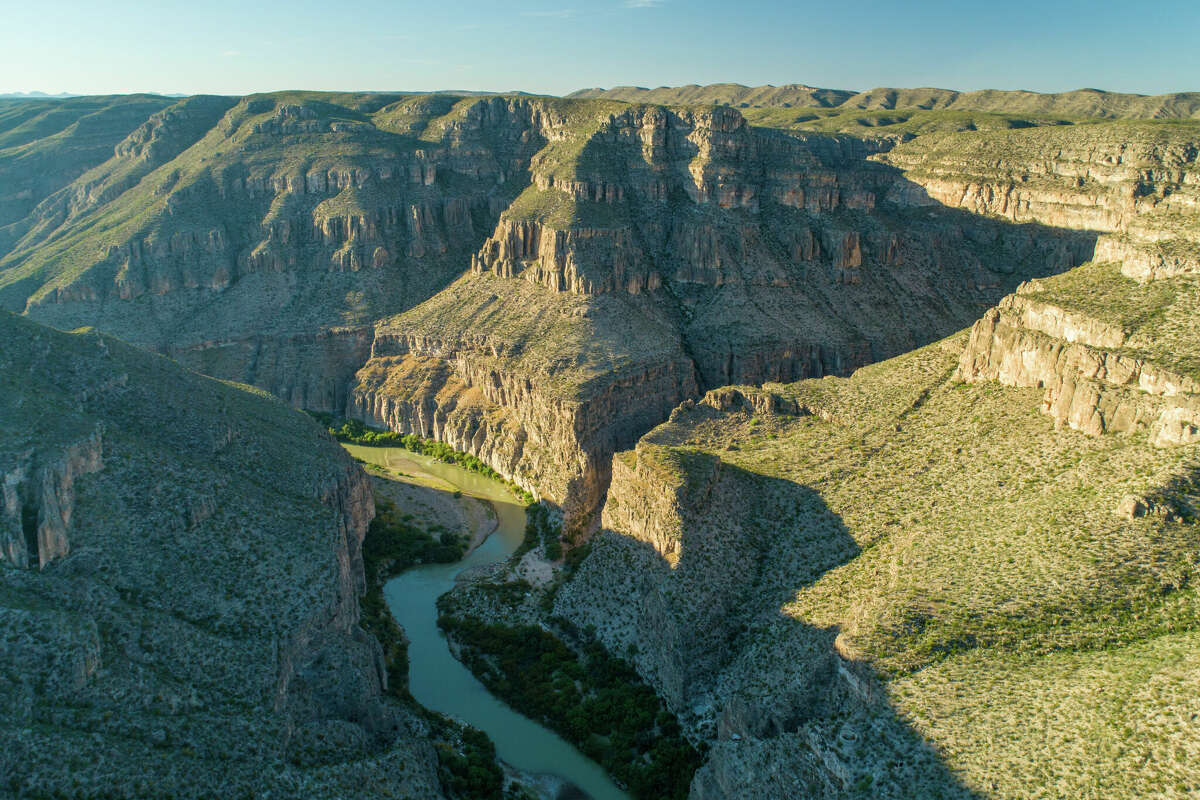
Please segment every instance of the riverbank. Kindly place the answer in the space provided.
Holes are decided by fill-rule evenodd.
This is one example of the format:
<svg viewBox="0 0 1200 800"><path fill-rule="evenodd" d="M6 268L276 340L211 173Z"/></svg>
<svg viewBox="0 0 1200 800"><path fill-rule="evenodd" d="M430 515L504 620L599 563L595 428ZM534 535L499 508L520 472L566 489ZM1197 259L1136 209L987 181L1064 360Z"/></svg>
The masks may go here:
<svg viewBox="0 0 1200 800"><path fill-rule="evenodd" d="M518 560L473 571L438 601L439 625L445 632L456 655L488 689L518 710L559 733L626 786L636 800L683 800L688 794L693 775L703 760L703 750L690 743L676 718L624 657L633 653L611 654L597 641L594 630L581 630L553 612L556 591L571 575L573 558L555 565L546 559L541 546L535 546Z"/></svg>
<svg viewBox="0 0 1200 800"><path fill-rule="evenodd" d="M506 487L479 474L408 450L347 444L347 449L368 467L381 498L403 510L408 522L425 525L437 535L470 533L470 550L455 563L426 563L409 569L383 586L386 605L407 640L405 667L408 692L412 700L430 711L463 722L485 732L494 741L496 758L505 769L505 798L525 796L548 800L590 797L600 800L630 800L602 769L553 732L524 717L496 698L452 655L436 623L436 599L454 586L464 572L501 564L521 545L525 535L525 504ZM460 756L442 751L445 762L462 768ZM493 796L459 792L459 798Z"/></svg>
<svg viewBox="0 0 1200 800"><path fill-rule="evenodd" d="M496 508L491 500L462 492L457 485L431 473L410 453L401 450L349 444L344 446L358 460L364 463L376 494L387 499L427 527L466 533L469 537L465 555L469 555L495 531L499 524Z"/></svg>

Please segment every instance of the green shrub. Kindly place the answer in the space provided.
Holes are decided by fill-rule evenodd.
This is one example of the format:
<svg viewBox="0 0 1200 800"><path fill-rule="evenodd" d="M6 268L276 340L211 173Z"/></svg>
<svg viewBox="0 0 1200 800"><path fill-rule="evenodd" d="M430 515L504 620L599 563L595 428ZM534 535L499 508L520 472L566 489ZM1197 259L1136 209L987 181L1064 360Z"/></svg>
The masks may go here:
<svg viewBox="0 0 1200 800"><path fill-rule="evenodd" d="M443 462L453 464L502 483L527 504L535 502L532 494L500 474L475 456L456 450L444 442L422 438L413 434L402 434L397 432L372 429L357 420L340 420L327 413L309 411L310 415L327 428L338 441L362 446L395 447L431 457Z"/></svg>
<svg viewBox="0 0 1200 800"><path fill-rule="evenodd" d="M436 747L439 764L439 778L446 792L452 797L474 800L500 800L503 796L503 773L496 761L494 744L485 733L469 726L461 726L453 744L438 743Z"/></svg>
<svg viewBox="0 0 1200 800"><path fill-rule="evenodd" d="M611 655L595 640L572 649L560 638L536 626L512 627L486 624L474 619L441 615L438 624L462 646L461 659L492 692L519 711L557 731L624 784L637 800L685 799L693 774L701 762L701 754L686 741L677 722L629 663ZM567 626L568 635L577 630Z"/></svg>

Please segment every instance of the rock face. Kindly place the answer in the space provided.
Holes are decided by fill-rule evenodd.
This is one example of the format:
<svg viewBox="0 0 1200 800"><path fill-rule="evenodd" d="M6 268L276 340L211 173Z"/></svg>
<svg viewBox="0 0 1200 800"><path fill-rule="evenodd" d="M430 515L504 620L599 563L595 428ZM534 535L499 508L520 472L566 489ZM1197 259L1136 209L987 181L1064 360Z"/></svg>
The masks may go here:
<svg viewBox="0 0 1200 800"><path fill-rule="evenodd" d="M3 476L3 502L0 509L5 521L3 552L8 562L21 567L44 567L53 560L69 554L70 546L67 534L74 511L74 483L79 476L102 469L101 437L98 431L84 439L67 446L61 452L49 454L49 463L36 468L32 463L35 452L23 453L16 466Z"/></svg>
<svg viewBox="0 0 1200 800"><path fill-rule="evenodd" d="M339 446L303 415L256 391L215 381L96 333L63 334L7 314L0 318L0 570L5 588L0 600L0 759L9 789L18 792L206 796L216 793L282 791L316 797L375 796L378 790L437 797L436 759L417 720L382 697L387 680L378 643L359 627L358 596L364 589L360 543L374 511L368 479Z"/></svg>
<svg viewBox="0 0 1200 800"><path fill-rule="evenodd" d="M942 134L919 138L896 148L879 159L903 169L907 177L941 204L1018 221L1034 221L1058 227L1101 232L1093 257L1098 261L1122 263L1122 273L1139 281L1200 271L1200 144L1191 128L1177 130L1156 126L1123 124L1036 128L1002 132Z"/></svg>
<svg viewBox="0 0 1200 800"><path fill-rule="evenodd" d="M710 105L686 108L579 99L321 94L289 92L240 99L191 98L156 114L115 147L112 158L48 197L17 225L0 261L0 304L62 329L92 324L207 373L264 387L294 405L360 416L368 422L444 438L567 509L570 528L590 530L598 520L614 451L629 447L680 402L722 385L840 375L966 327L1024 280L1059 273L1103 254L1139 280L1194 271L1197 139L1187 125L1122 122L906 137L828 135L754 127L734 108ZM867 94L862 108L895 107L910 95ZM999 103L998 98L937 95L926 104Z"/></svg>
<svg viewBox="0 0 1200 800"><path fill-rule="evenodd" d="M981 331L1003 324L1021 303L1008 301L971 332L856 371L852 377L712 390L615 458L602 527L580 567L556 594L553 612L595 632L613 652L625 653L697 737L712 747L690 790L693 798L765 797L904 797L1027 797L1047 787L1073 796L1098 777L1120 774L1109 795L1136 798L1170 776L1197 776L1184 754L1196 743L1196 731L1176 714L1193 688L1200 655L1194 592L1170 564L1195 562L1195 457L1190 447L1156 447L1149 428L1096 437L1054 425L1040 413L1037 390L955 379L978 356ZM1105 748L1106 736L1137 729L1140 742L1176 753L1147 772L1125 771L1126 754ZM1060 364L1084 334L1102 338L1113 331L1030 304L1027 313L1077 340L1060 344ZM998 368L1019 368L1019 354ZM1104 274L1129 283L1114 267Z"/></svg>
<svg viewBox="0 0 1200 800"><path fill-rule="evenodd" d="M718 385L842 374L972 321L1021 275L1063 269L1091 257L1095 235L1028 224L1017 226L948 211L896 170L866 160L886 144L855 139L784 134L752 128L732 109L677 110L583 104L576 108L569 136L552 129L543 134L548 144L531 159L531 183L501 215L495 230L471 259L471 271L434 298L378 327L373 359L360 374L349 408L369 421L407 431L444 436L567 509L569 528L594 525L607 483L610 454L665 417L674 404Z"/></svg>
<svg viewBox="0 0 1200 800"><path fill-rule="evenodd" d="M308 407L342 410L353 373L364 363L369 341L360 342L361 328L430 296L463 270L515 190L511 186L541 144L530 104L508 99L459 102L460 97L336 96L294 93L232 101L192 97L156 115L116 147L110 159L34 208L1 258L3 306L65 329L89 323L213 373L264 386Z"/></svg>
<svg viewBox="0 0 1200 800"><path fill-rule="evenodd" d="M1159 446L1190 443L1200 440L1200 382L1119 351L1125 337L1119 330L1028 300L1017 294L1005 299L998 308L988 312L973 328L956 376L965 381L997 380L1006 385L1045 388L1043 410L1058 423L1093 435L1149 430L1152 441Z"/></svg>

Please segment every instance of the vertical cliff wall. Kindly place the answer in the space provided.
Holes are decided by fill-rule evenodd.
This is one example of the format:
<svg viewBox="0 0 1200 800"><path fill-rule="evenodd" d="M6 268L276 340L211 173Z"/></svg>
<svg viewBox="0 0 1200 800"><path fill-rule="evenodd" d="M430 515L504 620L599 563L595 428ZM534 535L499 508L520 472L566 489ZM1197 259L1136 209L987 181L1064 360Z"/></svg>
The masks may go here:
<svg viewBox="0 0 1200 800"><path fill-rule="evenodd" d="M93 324L206 372L266 388L294 405L362 416L367 421L448 439L595 524L608 479L608 460L683 400L722 385L844 374L969 325L1025 280L1057 274L1092 259L1115 259L1134 280L1191 274L1195 252L1196 138L1189 126L1125 122L871 138L756 128L728 106L677 107L554 98L354 95L287 92L228 101L196 97L160 112L118 144L111 159L44 200L21 225L0 265L0 303L64 329Z"/></svg>

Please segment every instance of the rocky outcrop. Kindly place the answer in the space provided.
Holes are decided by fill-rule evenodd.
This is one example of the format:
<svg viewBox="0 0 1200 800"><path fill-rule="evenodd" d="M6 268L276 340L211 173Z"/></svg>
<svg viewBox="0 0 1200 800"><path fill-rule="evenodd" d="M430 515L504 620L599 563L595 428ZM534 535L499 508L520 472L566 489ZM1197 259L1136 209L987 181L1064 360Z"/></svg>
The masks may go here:
<svg viewBox="0 0 1200 800"><path fill-rule="evenodd" d="M0 493L0 517L3 521L3 538L0 542L0 555L15 566L44 568L53 560L67 555L70 551L69 531L75 506L75 481L79 476L103 469L102 438L98 429L90 436L66 447L59 453L41 454L30 450L20 455L16 464L3 475Z"/></svg>
<svg viewBox="0 0 1200 800"><path fill-rule="evenodd" d="M336 527L334 554L336 565L336 590L326 606L319 608L281 643L273 708L288 718L288 747L294 752L313 747L327 734L330 720L357 724L367 735L362 744L370 744L372 739L387 741L405 722L404 715L380 701L387 688L387 674L381 646L359 625L358 597L366 590L361 547L369 523L374 516L374 502L370 481L358 466L349 461L334 480L316 490L318 500L335 511Z"/></svg>
<svg viewBox="0 0 1200 800"><path fill-rule="evenodd" d="M513 371L484 341L469 342L421 336L381 328L376 335L370 360L360 373L348 405L348 413L371 424L446 442L477 457L532 492L562 504L571 530L590 530L608 484L608 460L612 452L635 441L643 430L666 417L672 407L697 391L689 363L670 362L654 368L632 370L604 382L603 387L580 398L562 397L549 376L530 377Z"/></svg>
<svg viewBox="0 0 1200 800"><path fill-rule="evenodd" d="M633 233L628 229L611 230L586 228L550 229L537 220L502 220L492 235L472 258L471 269L477 272L489 271L506 278L521 277L551 290L590 294L623 290L631 294L659 289L663 279L653 268L649 259L633 242ZM603 275L591 275L585 265L600 263L606 265Z"/></svg>
<svg viewBox="0 0 1200 800"><path fill-rule="evenodd" d="M769 696L749 692L733 700L720 675L738 666L730 661L734 644L749 627L777 622L759 618L761 611L781 599L771 577L761 573L767 560L800 545L785 523L795 504L814 501L804 489L766 480L707 453L667 448L642 440L635 450L613 458L612 480L603 514L603 534L592 542L592 555L556 597L555 612L583 627L594 626L599 637L612 652L631 653L639 671L698 734L738 735L793 727L790 700L813 692L810 681L822 671L798 669L794 665L827 656L794 654L793 672L781 671ZM693 422L720 417L711 406L683 406L674 419ZM757 722L748 727L737 724L738 710L753 707ZM749 513L741 501L750 495L760 498L759 506ZM835 547L826 555L836 559L845 555ZM816 529L797 539L824 533Z"/></svg>
<svg viewBox="0 0 1200 800"><path fill-rule="evenodd" d="M1200 141L1191 130L1152 125L1111 129L1101 124L1027 129L1000 134L983 132L921 137L873 158L900 168L907 178L938 203L1017 222L1032 221L1063 228L1103 232L1096 245L1095 260L1121 262L1123 273L1140 281L1200 271L1196 234L1200 199Z"/></svg>
<svg viewBox="0 0 1200 800"><path fill-rule="evenodd" d="M1123 128L1102 125L1032 128L1014 131L966 133L920 137L874 158L901 169L933 199L947 206L1003 217L1015 222L1035 221L1056 227L1114 232L1125 230L1136 217L1151 211L1195 212L1200 175L1197 171L1197 142L1188 130L1149 126Z"/></svg>
<svg viewBox="0 0 1200 800"><path fill-rule="evenodd" d="M1102 236L1097 242L1094 260L1120 263L1122 273L1140 282L1200 273L1200 243L1193 234L1191 238L1185 238L1186 231L1171 230L1169 226L1163 226L1166 230L1138 230L1134 233Z"/></svg>
<svg viewBox="0 0 1200 800"><path fill-rule="evenodd" d="M756 216L775 206L813 214L874 208L879 189L889 181L882 172L863 168L861 159L873 150L868 143L847 139L830 143L751 128L736 111L720 107L693 110L616 107L610 116L591 119L581 151L562 154L553 142L531 162L532 184L503 214L494 232L472 259L472 270L508 277L519 276L552 290L586 294L654 292L667 283L719 286L732 282L772 285L786 274L769 244L783 231ZM843 267L862 264L855 233L830 233L840 240L825 249ZM810 244L802 258L821 260ZM678 213L680 199L697 213Z"/></svg>
<svg viewBox="0 0 1200 800"><path fill-rule="evenodd" d="M1079 314L1027 299L1019 294L1009 297L975 324L955 376L964 381L997 380L1005 385L1044 388L1043 410L1058 423L1093 435L1147 430L1154 443L1163 446L1200 441L1200 383L1140 358L1120 352L1126 336L1122 330Z"/></svg>

